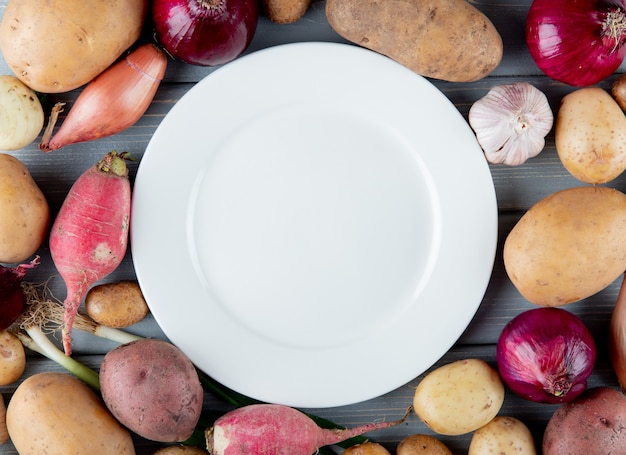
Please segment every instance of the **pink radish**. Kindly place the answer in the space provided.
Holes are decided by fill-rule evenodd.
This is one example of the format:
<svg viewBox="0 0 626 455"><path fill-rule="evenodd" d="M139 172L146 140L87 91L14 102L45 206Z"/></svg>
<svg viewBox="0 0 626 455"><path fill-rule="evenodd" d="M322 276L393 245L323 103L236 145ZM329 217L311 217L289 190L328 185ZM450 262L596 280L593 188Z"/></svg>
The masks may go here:
<svg viewBox="0 0 626 455"><path fill-rule="evenodd" d="M72 339L71 334L73 322L82 300L92 284L105 277L116 269L122 261L127 249L131 199L131 191L125 159L125 154L110 152L94 166L83 173L72 186L61 207L51 229L49 244L52 259L67 288L62 336L65 353L71 356L72 348Z"/></svg>
<svg viewBox="0 0 626 455"><path fill-rule="evenodd" d="M322 429L313 420L303 413L291 407L274 404L253 404L236 409L220 417L206 433L207 450L212 455L243 455L247 454L282 455L313 455L321 447L335 444L371 431L390 427L402 423L408 415L410 408L400 420L389 422L372 423L349 429Z"/></svg>

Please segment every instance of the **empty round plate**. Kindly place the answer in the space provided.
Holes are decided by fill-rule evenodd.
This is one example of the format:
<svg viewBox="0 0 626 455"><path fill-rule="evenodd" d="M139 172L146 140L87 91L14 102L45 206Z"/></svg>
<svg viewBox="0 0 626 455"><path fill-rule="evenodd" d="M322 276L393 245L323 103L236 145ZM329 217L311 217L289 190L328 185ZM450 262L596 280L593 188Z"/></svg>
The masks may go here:
<svg viewBox="0 0 626 455"><path fill-rule="evenodd" d="M384 56L352 45L331 43L298 43L274 47L244 56L212 72L181 98L159 125L140 163L134 186L130 245L138 280L149 306L162 331L201 369L223 385L258 400L300 407L329 407L349 404L377 397L409 382L434 364L458 339L477 310L491 276L497 237L497 202L487 162L468 124L446 97L427 80Z"/></svg>

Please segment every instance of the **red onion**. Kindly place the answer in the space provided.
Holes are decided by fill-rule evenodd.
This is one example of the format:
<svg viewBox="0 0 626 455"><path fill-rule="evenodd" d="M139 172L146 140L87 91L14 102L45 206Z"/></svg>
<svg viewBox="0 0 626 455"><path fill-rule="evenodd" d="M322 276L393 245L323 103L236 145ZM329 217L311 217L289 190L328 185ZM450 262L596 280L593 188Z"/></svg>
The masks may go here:
<svg viewBox="0 0 626 455"><path fill-rule="evenodd" d="M558 81L575 86L593 85L611 75L621 64L626 54L624 44L626 40L626 8L623 0L533 0L526 21L526 40L531 55L538 67L548 76Z"/></svg>
<svg viewBox="0 0 626 455"><path fill-rule="evenodd" d="M157 39L166 51L173 57L190 64L205 66L216 66L233 60L246 50L255 35L259 14L258 0L154 0L152 6L152 15Z"/></svg>
<svg viewBox="0 0 626 455"><path fill-rule="evenodd" d="M563 309L551 307L542 307L523 312L511 320L504 328L499 338L496 349L498 369L503 380L515 394L531 401L543 403L562 403L571 401L587 388L587 380L593 368L596 356L596 348L592 335L579 317Z"/></svg>
<svg viewBox="0 0 626 455"><path fill-rule="evenodd" d="M18 265L14 267L8 267L0 266L0 330L5 330L15 322L22 312L26 302L26 298L22 289L21 284L26 274L27 270L34 268L40 264L40 257L36 256L30 263Z"/></svg>

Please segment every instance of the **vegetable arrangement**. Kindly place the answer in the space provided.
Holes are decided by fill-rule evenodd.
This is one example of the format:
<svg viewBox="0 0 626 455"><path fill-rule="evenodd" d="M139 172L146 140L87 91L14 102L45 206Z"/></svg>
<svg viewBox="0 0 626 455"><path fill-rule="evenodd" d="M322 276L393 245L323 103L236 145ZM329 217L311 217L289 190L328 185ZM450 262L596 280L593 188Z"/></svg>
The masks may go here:
<svg viewBox="0 0 626 455"><path fill-rule="evenodd" d="M583 447L577 441L586 434L607 452L624 446L624 439L608 437L624 420L623 395L616 391L588 389L586 381L594 365L597 346L581 320L559 307L582 300L608 288L626 269L623 241L626 198L620 190L600 186L616 179L626 168L623 80L616 80L611 94L596 86L577 89L562 98L555 118L545 95L528 83L495 86L472 106L467 117L490 164L522 165L542 151L553 125L559 163L584 186L555 193L533 205L505 239L503 258L508 276L525 299L541 308L522 313L504 327L497 348L497 368L479 359L467 359L434 369L418 381L413 400L415 414L435 435L454 436L472 434L469 455L497 451L536 454L532 435L522 421L501 413L506 388L531 401L562 403L544 432L543 454L564 454L564 447ZM114 271L126 253L130 200L129 183L124 154L111 153L77 180L55 218L48 238L52 258L67 287L67 299L52 310L41 300L37 305L62 331L64 353L52 345L32 308L24 312L24 274L38 264L39 258L26 262L43 244L50 224L50 208L25 166L9 155L0 156L0 181L13 184L23 199L3 198L9 191L0 186L0 213L17 215L0 217L0 261L20 264L0 269L7 292L2 315L11 331L0 332L0 348L12 353L0 367L0 383L15 383L24 372L24 345L60 363L82 379L78 388L70 375L36 375L20 384L9 405L7 420L13 442L21 453L40 453L51 448L65 454L74 449L56 438L44 406L49 403L63 410L62 421L69 423L93 413L104 417L88 421L89 432L99 435L80 450L105 454L91 444L101 444L114 453L134 453L130 432L151 440L177 443L197 435L206 378L169 343L140 339L115 329L135 325L149 313L136 283L98 283ZM169 59L200 66L217 66L234 60L249 48L261 13L277 25L300 21L313 2L274 0L175 0L59 1L53 12L35 0L10 0L0 25L0 51L18 77L10 77L28 114L12 127L4 150L19 150L34 141L44 127L39 93L63 93L84 86L55 136L52 131L63 106L57 104L39 147L44 152L116 135L145 115L163 79ZM330 26L342 38L386 55L419 74L448 82L472 82L490 75L501 62L504 43L490 19L464 0L385 2L327 0L326 13ZM535 0L526 19L528 49L540 69L557 81L575 86L595 84L612 74L623 59L623 4ZM253 404L239 396L231 403L237 408L206 427L206 438L196 447L177 445L161 449L158 454L245 453L247 443L255 453L276 446L290 455L325 452L323 447L365 432L399 425L404 419L339 430L324 430L317 418L278 404ZM72 327L111 338L123 345L107 354L98 373L72 359ZM625 384L624 300L621 291L611 321L611 359L620 384ZM414 433L397 444L397 455L453 453L436 437ZM344 444L346 454L390 454L386 447L357 437ZM138 35L148 19L152 22L155 43L140 44ZM107 17L122 18L123 33L103 27ZM35 428L25 428L23 415L39 415ZM590 53L580 53L578 43L586 40L596 46ZM216 386L212 391L229 400L233 396ZM87 41L97 46L87 53L82 45ZM77 312L83 302L90 318ZM67 25L51 31L54 20ZM64 405L67 400L78 403L72 410ZM98 22L84 8L98 12ZM45 435L34 442L33 431ZM259 424L265 433L254 436ZM605 421L618 424L598 428ZM67 33L75 26L81 33Z"/></svg>

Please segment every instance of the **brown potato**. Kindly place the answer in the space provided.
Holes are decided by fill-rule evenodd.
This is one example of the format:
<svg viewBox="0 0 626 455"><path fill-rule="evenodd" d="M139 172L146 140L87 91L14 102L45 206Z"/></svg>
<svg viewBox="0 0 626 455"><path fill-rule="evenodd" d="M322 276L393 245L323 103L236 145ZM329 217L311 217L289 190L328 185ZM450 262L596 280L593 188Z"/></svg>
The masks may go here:
<svg viewBox="0 0 626 455"><path fill-rule="evenodd" d="M70 91L87 83L109 66L139 38L147 11L147 0L59 0L52 2L41 0L9 0L0 25L0 49L7 63L18 78L33 90L45 93L57 93Z"/></svg>
<svg viewBox="0 0 626 455"><path fill-rule="evenodd" d="M32 177L25 165L18 159L8 154L0 154L0 262L7 263L16 263L24 261L33 255L44 241L50 221L49 205L43 193Z"/></svg>
<svg viewBox="0 0 626 455"><path fill-rule="evenodd" d="M586 183L599 184L612 181L626 169L626 118L620 106L608 92L598 87L585 87L568 94L562 99L555 125L555 143L558 155L564 167L576 178Z"/></svg>
<svg viewBox="0 0 626 455"><path fill-rule="evenodd" d="M528 301L541 306L560 306L586 298L597 293L615 281L626 269L626 244L623 240L626 236L626 194L612 188L592 186L565 189L545 197L528 210L509 233L504 243L503 256L506 271L513 284Z"/></svg>
<svg viewBox="0 0 626 455"><path fill-rule="evenodd" d="M535 444L531 432L525 424L516 418L507 416L497 416L489 423L474 432L469 447L468 455L482 455L487 454L510 455L536 455Z"/></svg>
<svg viewBox="0 0 626 455"><path fill-rule="evenodd" d="M465 0L328 0L326 4L326 14L331 27L340 35L351 42L385 55L423 76L454 82L468 82L482 79L493 71L501 62L503 51L502 38L490 20L480 11Z"/></svg>
<svg viewBox="0 0 626 455"><path fill-rule="evenodd" d="M432 436L424 434L414 434L407 436L401 440L396 449L396 455L453 455L451 451L443 442Z"/></svg>
<svg viewBox="0 0 626 455"><path fill-rule="evenodd" d="M86 313L95 321L106 326L116 328L123 328L136 324L146 317L149 312L149 310L138 283L131 281L124 281L120 282L100 284L95 286L88 291L84 302Z"/></svg>
<svg viewBox="0 0 626 455"><path fill-rule="evenodd" d="M421 381L416 388L413 401L413 407L418 417L431 429L439 434L452 435L459 435L472 432L491 421L498 413L503 403L505 392L504 386L496 370L484 361L474 358L459 360L439 367L429 372Z"/></svg>
<svg viewBox="0 0 626 455"><path fill-rule="evenodd" d="M86 385L75 377L68 374L52 372L44 372L33 375L20 384L11 398L7 407L6 422L10 438L20 455L65 455L69 454L134 455L135 451L132 439L128 430L118 423L108 411L98 396Z"/></svg>
<svg viewBox="0 0 626 455"><path fill-rule="evenodd" d="M17 381L22 375L26 366L26 356L23 344L16 336L7 330L0 331L0 386L8 385Z"/></svg>
<svg viewBox="0 0 626 455"><path fill-rule="evenodd" d="M385 447L378 443L372 442L367 442L355 445L350 447L343 452L343 455L391 455L389 451Z"/></svg>
<svg viewBox="0 0 626 455"><path fill-rule="evenodd" d="M261 6L264 12L272 22L280 24L287 24L295 22L301 18L306 12L311 4L311 0L261 0Z"/></svg>
<svg viewBox="0 0 626 455"><path fill-rule="evenodd" d="M623 454L626 442L626 398L622 392L606 387L597 387L589 389L572 401L563 405L556 410L550 419L545 429L542 444L542 455L560 455Z"/></svg>

